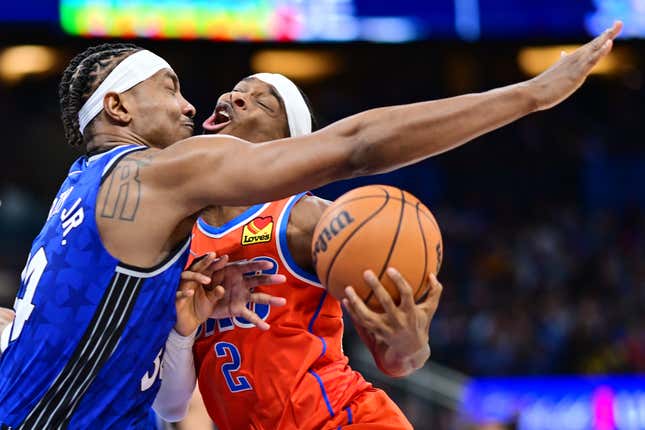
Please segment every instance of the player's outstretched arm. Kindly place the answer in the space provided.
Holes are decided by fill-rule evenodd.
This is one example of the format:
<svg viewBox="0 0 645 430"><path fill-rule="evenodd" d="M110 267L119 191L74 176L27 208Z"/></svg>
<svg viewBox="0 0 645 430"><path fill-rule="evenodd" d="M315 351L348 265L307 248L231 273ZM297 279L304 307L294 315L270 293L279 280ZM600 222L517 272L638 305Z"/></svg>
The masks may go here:
<svg viewBox="0 0 645 430"><path fill-rule="evenodd" d="M582 85L595 64L611 51L613 40L621 30L621 24L617 23L602 35L561 59L548 70L531 80L485 92L427 102L370 110L340 121L310 135L255 145L227 136L200 136L188 139L161 151L156 158L156 165L173 165L160 174L160 185L182 203L182 211L197 211L208 204L237 205L273 200L340 179L389 171L449 150L533 112L550 108L564 100Z"/></svg>
<svg viewBox="0 0 645 430"><path fill-rule="evenodd" d="M429 330L432 319L437 309L443 288L434 275L429 275L430 289L425 300L415 305L411 287L397 270L390 268L386 273L398 287L402 302L397 306L373 272L367 270L364 276L366 283L370 286L384 309L384 313L377 313L369 309L351 287L347 287L343 305L350 315L359 334L370 350L379 369L387 375L395 377L407 376L424 365L430 356L429 337Z"/></svg>

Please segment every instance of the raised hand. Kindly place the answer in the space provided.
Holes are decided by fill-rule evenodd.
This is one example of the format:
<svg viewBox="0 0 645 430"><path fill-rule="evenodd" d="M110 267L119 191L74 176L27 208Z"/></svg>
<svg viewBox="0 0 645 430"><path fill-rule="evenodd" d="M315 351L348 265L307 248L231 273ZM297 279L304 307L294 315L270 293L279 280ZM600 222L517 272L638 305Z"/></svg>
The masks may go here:
<svg viewBox="0 0 645 430"><path fill-rule="evenodd" d="M386 312L376 313L368 308L351 286L346 288L345 293L347 297L343 299L343 303L355 323L361 326L375 342L375 348L372 352L379 363L388 373L394 376L402 376L422 366L430 355L429 340L429 326L437 309L443 288L434 275L429 275L430 289L426 299L419 304L415 304L413 296L413 289L397 270L390 268L386 271L388 277L394 282L399 290L401 298L400 305L396 306L389 294L372 271L366 271L363 278L371 288Z"/></svg>
<svg viewBox="0 0 645 430"><path fill-rule="evenodd" d="M211 313L211 317L216 318L233 317L238 316L244 318L262 330L267 330L271 327L254 312L247 308L247 303L268 304L274 306L282 306L286 303L286 299L270 295L265 293L253 292L254 287L285 283L286 279L285 275L268 275L261 272L272 267L272 263L260 259L260 261L241 261L230 263L220 270L215 271L212 276L211 286L223 285L225 292L224 296Z"/></svg>
<svg viewBox="0 0 645 430"><path fill-rule="evenodd" d="M176 299L177 321L174 329L180 334L186 336L194 332L198 326L209 318L222 318L236 316L242 316L262 330L267 330L270 326L245 305L250 302L280 306L286 303L285 299L262 293L253 293L252 289L261 285L269 285L281 283L285 281L284 275L262 275L261 271L271 267L270 263L263 261L252 261L238 262L229 264L227 255L217 258L215 253L209 253L193 263L181 276L181 280Z"/></svg>
<svg viewBox="0 0 645 430"><path fill-rule="evenodd" d="M531 88L531 92L535 98L537 110L545 110L559 103L568 97L582 85L593 68L601 59L608 55L612 48L614 40L622 30L623 23L617 20L613 26L591 41L569 54L564 56L550 68L534 78L526 82Z"/></svg>

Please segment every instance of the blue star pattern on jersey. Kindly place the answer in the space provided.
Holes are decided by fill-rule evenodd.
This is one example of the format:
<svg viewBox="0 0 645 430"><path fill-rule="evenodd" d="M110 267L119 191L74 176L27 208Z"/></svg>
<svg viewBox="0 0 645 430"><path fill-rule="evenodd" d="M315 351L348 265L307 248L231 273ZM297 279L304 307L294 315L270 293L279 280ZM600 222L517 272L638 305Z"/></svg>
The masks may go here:
<svg viewBox="0 0 645 430"><path fill-rule="evenodd" d="M4 429L95 428L150 428L149 411L160 384L163 347L176 318L174 301L180 274L188 256L189 238L159 266L148 269L138 269L121 263L109 254L102 245L95 220L96 199L101 182L122 157L146 147L126 145L92 157L83 156L74 163L53 204L47 221L33 243L14 306L17 318L0 334L0 347L4 351L0 358L0 423Z"/></svg>

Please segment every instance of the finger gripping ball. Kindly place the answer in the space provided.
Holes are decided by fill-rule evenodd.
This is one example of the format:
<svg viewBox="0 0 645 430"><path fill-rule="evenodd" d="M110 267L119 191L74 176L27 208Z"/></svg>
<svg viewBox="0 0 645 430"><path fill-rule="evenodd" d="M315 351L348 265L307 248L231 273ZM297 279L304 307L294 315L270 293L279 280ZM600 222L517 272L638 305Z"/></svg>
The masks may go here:
<svg viewBox="0 0 645 430"><path fill-rule="evenodd" d="M345 286L351 285L366 304L373 310L383 311L379 301L363 278L363 272L368 269L373 270L397 305L400 300L399 290L386 273L388 267L397 268L410 285L417 302L429 289L428 274L437 274L442 263L443 247L441 233L436 221L429 209L410 193L391 186L372 185L355 189L341 196L325 210L315 229L312 244L313 263L319 278L333 296L339 299L343 298Z"/></svg>

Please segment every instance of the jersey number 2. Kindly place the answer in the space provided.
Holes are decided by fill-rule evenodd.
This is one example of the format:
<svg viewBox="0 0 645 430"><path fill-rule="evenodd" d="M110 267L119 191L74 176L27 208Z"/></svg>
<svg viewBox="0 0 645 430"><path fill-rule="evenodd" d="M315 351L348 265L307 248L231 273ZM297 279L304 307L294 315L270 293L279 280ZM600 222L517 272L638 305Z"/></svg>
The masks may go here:
<svg viewBox="0 0 645 430"><path fill-rule="evenodd" d="M28 261L26 266L21 275L22 287L15 302L14 308L16 313L14 321L4 329L0 338L0 351L4 351L7 347L9 343L17 339L20 335L25 323L29 318L34 308L32 302L35 292L37 286L48 262L45 253L44 248L41 247Z"/></svg>
<svg viewBox="0 0 645 430"><path fill-rule="evenodd" d="M218 358L230 357L231 361L224 363L221 368L222 373L231 392L237 392L249 390L253 390L246 377L242 376L234 377L233 372L239 371L241 364L241 358L238 350L236 346L227 342L217 342L214 347L215 353Z"/></svg>

